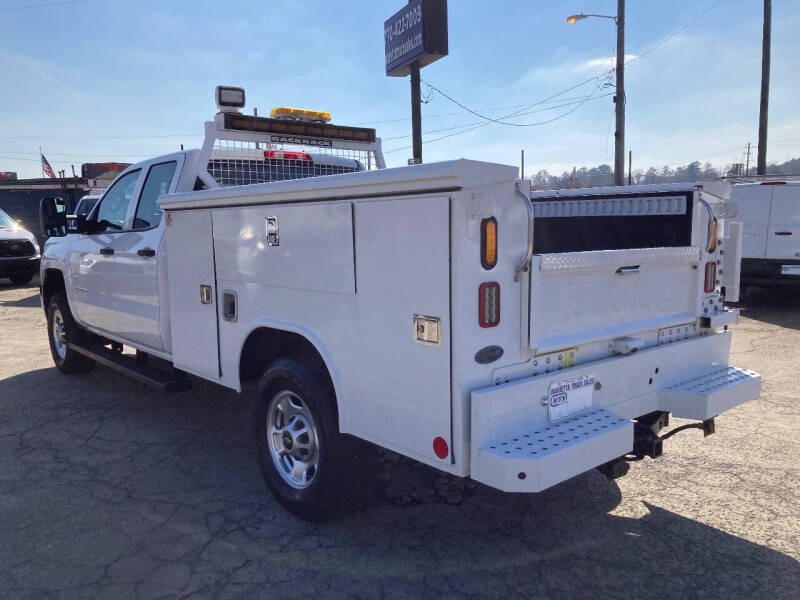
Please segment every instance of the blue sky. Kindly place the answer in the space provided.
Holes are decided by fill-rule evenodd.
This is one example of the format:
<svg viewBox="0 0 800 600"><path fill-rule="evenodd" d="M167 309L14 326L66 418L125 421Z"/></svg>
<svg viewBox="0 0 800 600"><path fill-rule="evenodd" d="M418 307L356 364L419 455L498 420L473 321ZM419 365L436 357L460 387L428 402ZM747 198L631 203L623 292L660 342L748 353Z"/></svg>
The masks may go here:
<svg viewBox="0 0 800 600"><path fill-rule="evenodd" d="M329 110L335 122L376 126L390 166L404 164L410 155L409 86L407 78L386 78L383 69L383 21L405 3L401 0L273 0L249 1L163 0L159 1L91 0L12 10L54 0L3 0L0 4L0 77L4 83L0 106L0 170L15 170L22 176L39 176L38 146L57 170L92 160L133 161L201 143L202 123L214 114L213 89L219 83L246 87L249 111L256 105L261 115L277 104ZM629 65L626 70L628 147L633 151L634 168L682 164L695 159L722 165L741 159L745 143L757 141L762 9L762 0L724 0L678 35ZM530 105L609 69L615 52L614 26L611 20L593 19L568 26L565 16L578 12L614 14L616 0L505 0L485 1L449 0L450 55L423 69L423 78L465 104L496 118L521 105ZM613 107L610 96L588 100L572 113L549 124L530 127L491 125L424 145L425 162L464 157L518 165L520 149L526 149L526 173L543 168L555 172L613 161ZM800 118L796 110L800 84L795 65L800 52L800 2L774 1L769 161L800 155ZM695 19L716 0L628 0L625 53L634 58ZM423 108L423 131L449 130L424 136L428 140L461 130L452 128L480 121L436 93ZM535 107L550 109L518 117L517 123L539 122L562 114L576 105L552 109L552 103ZM565 104L583 97L610 93L590 83L558 97Z"/></svg>

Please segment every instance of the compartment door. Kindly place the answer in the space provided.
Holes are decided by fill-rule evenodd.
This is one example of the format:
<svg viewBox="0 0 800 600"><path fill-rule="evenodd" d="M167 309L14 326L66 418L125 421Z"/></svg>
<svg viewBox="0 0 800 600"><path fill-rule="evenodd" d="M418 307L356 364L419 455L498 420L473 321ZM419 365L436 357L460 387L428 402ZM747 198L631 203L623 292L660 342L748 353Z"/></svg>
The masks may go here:
<svg viewBox="0 0 800 600"><path fill-rule="evenodd" d="M211 380L217 380L221 377L218 344L218 320L212 216L210 211L181 211L168 214L166 232L167 262L173 362L175 367Z"/></svg>
<svg viewBox="0 0 800 600"><path fill-rule="evenodd" d="M800 255L800 185L786 184L782 185L762 186L772 188L772 204L767 241L767 248L766 257L772 259L797 259Z"/></svg>
<svg viewBox="0 0 800 600"><path fill-rule="evenodd" d="M742 243L742 258L765 258L766 254L772 195L774 186L747 185L733 187L731 202L737 205L737 220L744 224Z"/></svg>
<svg viewBox="0 0 800 600"><path fill-rule="evenodd" d="M678 247L534 255L532 268L530 315L530 347L539 354L625 336L644 331L694 321L701 281L694 267L700 261L700 249L695 247Z"/></svg>
<svg viewBox="0 0 800 600"><path fill-rule="evenodd" d="M352 380L353 394L347 410L354 432L430 462L440 460L434 457L433 439L441 435L451 448L450 329L450 274L449 197L425 197L357 203L355 207L357 320L353 323L352 350L357 356L358 369Z"/></svg>

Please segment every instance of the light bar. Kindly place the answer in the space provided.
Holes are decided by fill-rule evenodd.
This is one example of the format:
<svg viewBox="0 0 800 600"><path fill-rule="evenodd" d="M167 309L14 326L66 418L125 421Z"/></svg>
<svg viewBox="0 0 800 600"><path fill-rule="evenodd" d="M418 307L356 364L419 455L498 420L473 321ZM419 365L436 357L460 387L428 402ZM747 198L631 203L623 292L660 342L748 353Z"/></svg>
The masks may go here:
<svg viewBox="0 0 800 600"><path fill-rule="evenodd" d="M217 86L215 92L216 103L219 109L223 111L226 109L242 109L245 105L245 93L244 89L240 87L224 86Z"/></svg>
<svg viewBox="0 0 800 600"><path fill-rule="evenodd" d="M331 118L329 112L286 107L276 107L271 110L271 117L278 119L288 119L315 122L321 122L325 123L329 122Z"/></svg>
<svg viewBox="0 0 800 600"><path fill-rule="evenodd" d="M312 157L307 153L299 151L266 150L264 153L265 159L270 160L291 160L312 161Z"/></svg>
<svg viewBox="0 0 800 600"><path fill-rule="evenodd" d="M369 143L374 143L376 139L375 129L354 127L346 127L323 123L311 123L301 121L260 117L228 112L224 114L223 128L227 130L246 131L273 134L270 142L309 145L323 145L330 146L329 140L339 140Z"/></svg>

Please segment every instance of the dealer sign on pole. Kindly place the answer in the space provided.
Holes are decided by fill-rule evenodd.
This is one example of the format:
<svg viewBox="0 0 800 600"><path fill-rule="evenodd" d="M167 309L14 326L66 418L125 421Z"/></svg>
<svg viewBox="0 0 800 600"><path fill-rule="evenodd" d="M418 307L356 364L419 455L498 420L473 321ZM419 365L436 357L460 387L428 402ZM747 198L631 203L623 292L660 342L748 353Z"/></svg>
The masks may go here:
<svg viewBox="0 0 800 600"><path fill-rule="evenodd" d="M446 0L412 0L384 23L386 76L402 77L410 74L412 62L417 62L419 67L423 67L448 54L447 9Z"/></svg>

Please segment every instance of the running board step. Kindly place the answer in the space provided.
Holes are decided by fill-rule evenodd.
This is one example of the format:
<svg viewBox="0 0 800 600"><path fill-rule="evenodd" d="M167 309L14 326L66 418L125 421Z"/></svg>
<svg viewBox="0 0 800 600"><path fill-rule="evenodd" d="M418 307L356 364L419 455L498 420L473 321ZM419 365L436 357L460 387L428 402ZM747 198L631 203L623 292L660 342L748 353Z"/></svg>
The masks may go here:
<svg viewBox="0 0 800 600"><path fill-rule="evenodd" d="M83 355L103 365L118 371L136 380L155 388L164 393L173 393L191 389L193 383L182 373L172 373L139 361L134 356L122 354L99 344L88 343L83 345L70 343L70 348Z"/></svg>
<svg viewBox="0 0 800 600"><path fill-rule="evenodd" d="M714 367L702 374L669 386L659 393L659 409L671 413L676 417L704 421L736 406L759 397L761 388L761 375L750 370L724 365Z"/></svg>
<svg viewBox="0 0 800 600"><path fill-rule="evenodd" d="M595 407L586 410L554 423L519 428L519 433L494 440L480 447L473 459L471 478L501 490L512 492L539 492L568 479L631 452L633 445L633 423L606 409Z"/></svg>

